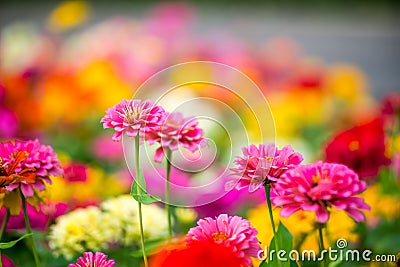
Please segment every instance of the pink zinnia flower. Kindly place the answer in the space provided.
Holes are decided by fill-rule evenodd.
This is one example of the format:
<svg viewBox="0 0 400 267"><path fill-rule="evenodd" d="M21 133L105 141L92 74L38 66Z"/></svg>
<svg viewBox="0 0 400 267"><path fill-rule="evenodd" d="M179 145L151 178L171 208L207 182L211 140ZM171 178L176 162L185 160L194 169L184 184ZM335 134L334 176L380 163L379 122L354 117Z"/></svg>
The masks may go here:
<svg viewBox="0 0 400 267"><path fill-rule="evenodd" d="M114 266L115 262L113 259L111 259L107 260L107 255L101 252L96 252L94 255L93 252L84 252L82 257L78 258L77 263L67 265L69 266L67 267L110 267Z"/></svg>
<svg viewBox="0 0 400 267"><path fill-rule="evenodd" d="M194 117L190 117L184 118L181 112L174 112L167 115L165 119L158 129L150 132L146 137L150 145L158 141L161 145L156 151L153 159L157 162L161 162L165 155L165 149L168 148L171 150L177 150L180 145L188 149L192 152L198 150L201 143L204 139L203 134L203 130L198 127L198 121Z"/></svg>
<svg viewBox="0 0 400 267"><path fill-rule="evenodd" d="M20 161L15 169L15 173L19 173L26 169L35 169L35 183L28 183L28 181L24 180L20 183L7 186L6 189L10 191L21 185L21 190L26 197L30 197L34 195L33 187L40 191L45 190L45 185L44 181L51 184L50 176L62 175L63 171L59 161L51 146L43 145L42 146L38 140L31 140L27 141L18 141L3 143L0 144L0 157L2 160L3 164L12 164L16 158L14 156L16 151L27 152L27 157L22 161Z"/></svg>
<svg viewBox="0 0 400 267"><path fill-rule="evenodd" d="M243 266L249 266L253 263L250 257L256 257L258 252L260 249L259 242L256 236L258 232L255 228L252 227L249 221L237 216L229 216L226 214L222 214L214 219L209 217L198 220L198 226L190 229L185 240L189 246L193 242L197 241L210 242L223 245L224 246L231 249L232 253L242 260Z"/></svg>
<svg viewBox="0 0 400 267"><path fill-rule="evenodd" d="M359 209L369 210L370 208L362 198L353 196L362 192L366 189L366 183L360 180L357 174L346 166L341 164L325 163L319 161L313 164L304 165L288 171L281 177L275 185L278 194L271 197L272 202L275 206L282 207L281 214L282 217L287 217L300 210L315 212L318 222L323 223L327 222L329 218L329 209L333 207L340 210L347 212L355 221L360 222L364 220L365 216Z"/></svg>
<svg viewBox="0 0 400 267"><path fill-rule="evenodd" d="M262 186L270 182L276 182L281 175L286 171L299 165L303 160L302 155L294 151L291 146L287 145L280 150L272 143L260 144L258 147L253 144L247 147L242 148L243 153L243 157L237 156L234 162L237 166L236 168L232 168L234 179L226 183L226 189L229 190L235 188L239 190L245 187L249 187L249 191L252 192L258 189Z"/></svg>
<svg viewBox="0 0 400 267"><path fill-rule="evenodd" d="M105 116L101 120L104 128L111 128L115 130L113 137L113 141L120 141L124 132L130 137L135 137L140 132L141 135L157 128L165 116L165 112L163 108L154 104L152 101L148 100L143 101L139 100L122 100L120 103L108 109Z"/></svg>

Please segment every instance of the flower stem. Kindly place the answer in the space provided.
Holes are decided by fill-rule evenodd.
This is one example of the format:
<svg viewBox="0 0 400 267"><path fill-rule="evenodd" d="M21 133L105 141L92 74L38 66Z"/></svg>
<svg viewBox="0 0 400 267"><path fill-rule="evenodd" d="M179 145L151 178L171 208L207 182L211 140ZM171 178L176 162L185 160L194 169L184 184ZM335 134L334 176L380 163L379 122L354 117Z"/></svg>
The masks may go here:
<svg viewBox="0 0 400 267"><path fill-rule="evenodd" d="M172 236L172 225L171 214L170 195L170 175L171 169L172 151L168 148L166 148L166 180L165 203L167 212L168 232L168 239L171 240Z"/></svg>
<svg viewBox="0 0 400 267"><path fill-rule="evenodd" d="M7 225L9 219L10 213L9 209L7 207L6 211L5 216L2 223L0 235L0 242L2 239L6 229L6 225Z"/></svg>
<svg viewBox="0 0 400 267"><path fill-rule="evenodd" d="M21 188L19 189L22 202L22 205L24 214L24 218L27 231L28 234L32 234L32 229L31 228L27 211L26 200L21 189ZM32 251L36 267L40 267L40 263L36 248L34 240L33 235L31 235L29 238L31 243Z"/></svg>
<svg viewBox="0 0 400 267"><path fill-rule="evenodd" d="M322 256L322 252L324 249L324 244L323 233L322 229L324 225L325 224L319 223L318 224L319 240L319 245L320 253ZM324 267L325 265L325 261L323 258L321 261L321 266Z"/></svg>
<svg viewBox="0 0 400 267"><path fill-rule="evenodd" d="M143 228L142 207L142 203L138 202L139 222L140 231L141 239L141 244L143 256L145 267L148 267L148 263L145 249L144 232ZM136 175L135 179L137 179L136 181L137 189L136 187L136 192L138 195L140 191L139 178L140 173L139 172L139 151L140 139L139 132L135 138L135 165Z"/></svg>
<svg viewBox="0 0 400 267"><path fill-rule="evenodd" d="M273 233L273 237L275 246L275 251L279 251L278 241L276 237L276 231L275 224L273 216L271 200L270 198L271 192L271 186L268 182L265 186L266 199L268 207L269 215Z"/></svg>
<svg viewBox="0 0 400 267"><path fill-rule="evenodd" d="M5 216L2 223L0 235L0 243L2 239L5 232L6 226L8 222L10 214L10 212L8 208L6 210ZM0 267L4 266L3 265L2 262L2 258L1 249L0 252Z"/></svg>

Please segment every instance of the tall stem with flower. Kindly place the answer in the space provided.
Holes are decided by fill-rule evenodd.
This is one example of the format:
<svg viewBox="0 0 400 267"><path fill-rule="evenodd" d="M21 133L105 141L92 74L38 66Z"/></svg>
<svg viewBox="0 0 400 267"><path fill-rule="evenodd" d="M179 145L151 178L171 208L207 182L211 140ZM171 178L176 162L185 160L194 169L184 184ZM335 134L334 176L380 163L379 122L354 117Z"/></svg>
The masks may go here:
<svg viewBox="0 0 400 267"><path fill-rule="evenodd" d="M51 176L63 175L63 171L57 156L53 151L52 147L40 144L39 140L19 141L18 140L0 144L0 177L2 186L0 189L4 196L4 200L7 210L6 217L3 223L1 236L3 235L4 229L7 222L7 215L17 215L20 213L21 205L23 210L25 223L28 234L19 239L29 236L32 248L32 251L36 267L40 266L40 263L32 233L26 206L26 198L37 198L35 192L46 190L46 183L51 183ZM39 198L36 202L40 202L43 200Z"/></svg>
<svg viewBox="0 0 400 267"><path fill-rule="evenodd" d="M32 235L32 229L30 225L27 209L26 203L26 199L21 189L19 189L22 202L23 211L24 215L24 219L28 235L29 234L30 234L29 238L30 240L32 252L34 259L36 267L38 267L40 266L40 262L37 251L34 239Z"/></svg>
<svg viewBox="0 0 400 267"><path fill-rule="evenodd" d="M143 256L144 263L146 267L148 266L148 262L145 249L144 232L143 223L142 208L142 204L139 200L138 203L139 223L140 232L141 244ZM136 175L135 179L139 179L140 174L139 153L140 140L139 131L137 135L135 138L135 167ZM137 182L136 185L136 194L139 195L141 190L139 182Z"/></svg>
<svg viewBox="0 0 400 267"><path fill-rule="evenodd" d="M287 217L300 210L306 211L315 212L318 225L319 243L320 251L324 251L323 227L329 219L329 213L328 209L335 208L344 211L357 222L361 222L365 220L365 216L360 210L369 210L370 208L361 197L354 197L365 190L367 186L365 182L360 180L357 174L346 166L340 164L326 163L319 161L315 163L301 166L295 169L287 171L277 182L274 187L281 193L272 197L272 202L275 206L282 207L280 214L283 217ZM323 267L325 262L321 262Z"/></svg>
<svg viewBox="0 0 400 267"><path fill-rule="evenodd" d="M174 112L167 115L157 131L153 131L147 134L147 139L150 144L157 142L161 145L155 152L154 159L157 162L161 162L165 156L166 158L166 177L165 200L167 212L168 234L170 240L172 236L172 220L171 216L170 193L172 158L172 152L179 149L179 145L193 152L197 151L201 143L204 139L202 129L198 127L198 121L193 117L184 118L182 113L178 112Z"/></svg>
<svg viewBox="0 0 400 267"><path fill-rule="evenodd" d="M170 177L171 169L172 151L168 148L167 147L166 160L166 181L165 198L167 214L168 231L168 235L169 241L172 237L172 218L171 214L170 195Z"/></svg>
<svg viewBox="0 0 400 267"><path fill-rule="evenodd" d="M234 162L238 167L231 169L235 178L226 184L226 189L230 190L234 188L238 189L248 188L250 192L257 190L264 186L266 198L274 241L275 249L278 250L279 246L278 238L276 236L276 229L272 211L271 195L271 191L274 185L284 173L289 169L295 168L301 163L303 159L301 155L293 150L289 145L285 146L280 150L272 143L267 143L269 144L252 145L242 148L243 156L237 156Z"/></svg>
<svg viewBox="0 0 400 267"><path fill-rule="evenodd" d="M136 176L132 186L132 190L131 194L138 203L139 221L141 240L141 245L144 263L146 267L148 266L147 255L146 257L144 234L142 212L142 204L148 204L154 202L154 199L146 193L145 182L140 168L139 159L140 138L147 133L158 130L166 114L163 108L154 104L152 101L147 100L143 101L139 100L122 100L120 103L108 109L105 116L101 120L104 128L110 128L115 130L113 137L113 141L120 141L123 135L124 134L135 139L135 166Z"/></svg>

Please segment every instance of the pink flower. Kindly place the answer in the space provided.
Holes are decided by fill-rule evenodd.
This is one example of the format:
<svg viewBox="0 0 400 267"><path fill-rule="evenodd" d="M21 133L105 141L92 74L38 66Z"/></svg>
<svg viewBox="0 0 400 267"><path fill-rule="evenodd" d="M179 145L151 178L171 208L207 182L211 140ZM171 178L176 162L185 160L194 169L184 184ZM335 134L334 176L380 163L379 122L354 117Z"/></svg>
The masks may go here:
<svg viewBox="0 0 400 267"><path fill-rule="evenodd" d="M45 185L44 181L51 184L50 176L62 175L63 171L59 161L51 146L41 145L39 141L37 140L22 141L18 141L3 143L0 144L0 157L4 164L12 164L15 160L14 156L17 151L28 152L26 159L18 163L17 167L15 169L15 173L18 173L26 169L35 169L35 183L28 183L28 181L24 180L20 183L11 185L6 187L7 190L12 191L20 185L23 193L26 197L30 197L34 195L33 187L40 191L45 190Z"/></svg>
<svg viewBox="0 0 400 267"><path fill-rule="evenodd" d="M2 266L5 267L16 267L16 266L11 259L4 255L1 255Z"/></svg>
<svg viewBox="0 0 400 267"><path fill-rule="evenodd" d="M329 209L333 207L340 210L343 210L357 222L362 222L365 218L360 209L370 210L370 208L362 198L353 196L360 193L366 189L366 183L360 180L357 174L346 166L341 164L325 163L319 161L313 164L304 165L288 171L281 177L275 185L278 194L271 197L272 202L275 206L282 207L281 214L282 217L287 217L300 210L315 212L318 222L323 223L327 222L329 218Z"/></svg>
<svg viewBox="0 0 400 267"><path fill-rule="evenodd" d="M226 183L226 190L230 190L234 188L241 189L245 187L249 187L249 191L252 192L269 182L276 182L278 179L284 172L297 166L303 161L302 155L294 151L291 146L287 145L280 150L272 143L260 144L258 147L253 144L247 147L242 148L243 153L243 157L238 156L234 162L237 166L236 168L232 168L234 179Z"/></svg>
<svg viewBox="0 0 400 267"><path fill-rule="evenodd" d="M69 266L67 267L110 267L114 266L115 262L113 259L111 259L107 260L107 255L101 252L96 252L94 255L93 252L84 252L82 257L78 258L77 263L67 265Z"/></svg>
<svg viewBox="0 0 400 267"><path fill-rule="evenodd" d="M198 150L201 143L204 139L203 134L203 130L198 127L198 121L193 117L184 118L181 112L174 112L167 115L161 126L157 129L150 132L146 137L150 145L158 141L161 145L156 151L153 159L157 162L161 162L165 155L165 148L169 148L171 150L177 150L180 145L188 149L192 152Z"/></svg>
<svg viewBox="0 0 400 267"><path fill-rule="evenodd" d="M231 250L236 256L242 260L243 266L249 266L253 263L250 257L256 257L258 251L262 248L260 248L257 237L257 230L251 226L250 222L238 216L229 216L226 214L222 214L214 219L209 217L207 217L198 221L198 226L190 229L185 240L190 247L191 243L198 241L209 242L223 245Z"/></svg>
<svg viewBox="0 0 400 267"><path fill-rule="evenodd" d="M9 138L15 136L18 130L19 126L18 118L14 112L5 107L3 107L0 103L0 138Z"/></svg>
<svg viewBox="0 0 400 267"><path fill-rule="evenodd" d="M152 101L148 100L143 101L139 100L122 100L120 103L108 109L105 116L101 120L104 128L111 128L115 130L112 140L116 141L120 141L124 132L130 137L135 137L139 132L143 134L157 128L161 123L165 116L165 112L163 108L154 104Z"/></svg>
<svg viewBox="0 0 400 267"><path fill-rule="evenodd" d="M87 180L87 166L83 164L77 163L71 163L65 167L64 168L64 179L69 182L86 182Z"/></svg>

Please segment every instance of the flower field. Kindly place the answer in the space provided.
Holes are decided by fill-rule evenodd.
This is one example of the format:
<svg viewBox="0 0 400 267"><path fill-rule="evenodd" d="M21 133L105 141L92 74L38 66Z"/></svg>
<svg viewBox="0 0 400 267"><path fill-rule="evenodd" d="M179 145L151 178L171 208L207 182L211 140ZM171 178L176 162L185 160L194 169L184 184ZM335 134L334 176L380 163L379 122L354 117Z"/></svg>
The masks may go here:
<svg viewBox="0 0 400 267"><path fill-rule="evenodd" d="M53 7L42 24L14 21L1 27L0 50L0 237L1 266L86 267L137 266L153 267L208 266L246 267L285 266L400 266L400 94L396 89L380 98L373 95L366 75L362 69L351 63L331 64L304 53L297 42L287 37L271 37L261 45L244 39L221 36L210 39L194 33L196 7L180 3L155 4L140 17L116 16L90 21L91 11L89 3L82 1L63 1Z"/></svg>

